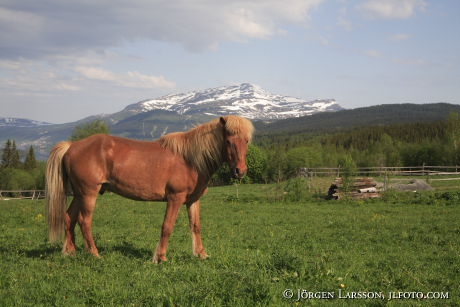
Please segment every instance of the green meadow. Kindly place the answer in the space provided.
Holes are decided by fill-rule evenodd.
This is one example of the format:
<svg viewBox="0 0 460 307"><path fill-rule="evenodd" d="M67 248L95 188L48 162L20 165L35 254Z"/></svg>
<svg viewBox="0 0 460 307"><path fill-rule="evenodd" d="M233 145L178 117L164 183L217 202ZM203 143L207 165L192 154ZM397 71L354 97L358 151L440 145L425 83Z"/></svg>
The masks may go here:
<svg viewBox="0 0 460 307"><path fill-rule="evenodd" d="M61 246L48 244L43 200L0 200L0 306L325 306L460 306L460 194L456 192L388 193L382 199L363 201L350 200L328 201L314 194L307 194L299 199L290 197L278 185L235 185L212 188L202 199L202 227L204 244L211 257L205 261L194 258L191 251L191 241L185 207L181 211L168 249L168 262L157 265L152 264L153 251L157 244L165 208L165 203L137 202L109 194L99 197L94 219L93 232L102 257L98 260L86 252L77 226L78 254L72 257L65 257L60 254Z"/></svg>

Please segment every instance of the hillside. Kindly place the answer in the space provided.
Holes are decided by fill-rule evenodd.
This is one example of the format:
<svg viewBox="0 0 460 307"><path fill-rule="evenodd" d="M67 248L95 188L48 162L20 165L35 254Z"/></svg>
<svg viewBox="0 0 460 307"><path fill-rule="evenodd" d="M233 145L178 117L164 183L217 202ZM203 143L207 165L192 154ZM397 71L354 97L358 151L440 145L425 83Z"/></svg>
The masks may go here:
<svg viewBox="0 0 460 307"><path fill-rule="evenodd" d="M185 93L172 94L131 104L120 111L112 114L96 115L75 122L63 124L52 124L18 118L0 118L0 142L4 143L7 139L14 139L19 149L24 149L31 145L35 147L38 158L46 158L52 145L60 141L68 139L76 126L97 119L103 119L109 125L112 134L134 139L154 140L169 132L188 130L194 126L219 116L234 114L242 115L253 120L272 121L283 118L314 114L320 112L334 112L343 108L332 99L310 101L303 99L270 93L258 86L247 83L213 88Z"/></svg>
<svg viewBox="0 0 460 307"><path fill-rule="evenodd" d="M425 123L438 121L446 119L451 112L460 113L460 105L456 105L444 103L435 103L433 104L393 104L373 106L332 112L319 113L303 117L285 119L270 123L266 123L259 121L255 124L258 135L290 134L319 133L334 132L347 130L358 127L413 123L420 122Z"/></svg>
<svg viewBox="0 0 460 307"><path fill-rule="evenodd" d="M45 123L24 122L16 121L22 124L18 127L12 121L5 121L5 125L0 125L0 140L2 144L8 139L14 139L19 149L24 149L33 144L35 148L38 159L46 159L52 145L62 140L68 139L75 127L84 123L101 117L109 124L112 134L135 139L153 140L158 138L165 133L188 130L195 125L208 121L217 116L205 115L196 111L194 115L188 114L180 114L174 111L157 109L132 112L134 105L120 112L105 116L93 116L77 122L56 125ZM256 128L255 141L267 137L271 139L276 136L290 136L310 134L319 134L346 131L358 127L412 123L424 123L445 120L451 112L460 113L460 105L456 105L444 103L435 104L399 104L383 105L332 112L321 112L307 116L277 120L253 120ZM244 116L244 113L236 113Z"/></svg>

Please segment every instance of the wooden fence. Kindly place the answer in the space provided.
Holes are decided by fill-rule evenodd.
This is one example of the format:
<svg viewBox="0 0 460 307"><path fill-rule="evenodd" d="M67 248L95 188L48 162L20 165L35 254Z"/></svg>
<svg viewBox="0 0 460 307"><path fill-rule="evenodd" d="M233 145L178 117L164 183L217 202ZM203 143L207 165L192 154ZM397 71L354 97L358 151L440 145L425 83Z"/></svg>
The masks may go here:
<svg viewBox="0 0 460 307"><path fill-rule="evenodd" d="M353 173L357 176L375 176L379 177L390 176L441 176L445 176L460 175L460 166L418 166L414 167L371 167L357 168ZM331 176L340 177L344 170L345 169L339 167L337 168L302 168L300 171L301 175L314 176ZM434 178L430 180L459 180L460 178Z"/></svg>
<svg viewBox="0 0 460 307"><path fill-rule="evenodd" d="M0 200L24 199L41 199L45 198L45 190L0 190Z"/></svg>
<svg viewBox="0 0 460 307"><path fill-rule="evenodd" d="M371 177L383 183L383 190L386 190L390 185L419 178L425 180L430 183L445 181L458 181L453 183L453 186L460 186L460 166L415 166L413 167L372 167L358 168L354 169L352 177ZM326 178L333 179L343 177L344 172L343 168L337 167L339 168L304 168L300 169L299 174L307 178L309 182L309 187L312 186L315 179Z"/></svg>

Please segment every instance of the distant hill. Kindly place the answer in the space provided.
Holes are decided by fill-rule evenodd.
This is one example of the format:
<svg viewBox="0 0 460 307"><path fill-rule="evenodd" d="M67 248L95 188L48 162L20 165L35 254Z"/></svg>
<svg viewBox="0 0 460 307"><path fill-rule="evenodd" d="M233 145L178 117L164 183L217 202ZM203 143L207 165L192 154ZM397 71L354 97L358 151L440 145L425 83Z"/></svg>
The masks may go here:
<svg viewBox="0 0 460 307"><path fill-rule="evenodd" d="M2 145L8 139L14 139L19 149L25 149L32 144L35 148L37 157L45 160L53 144L68 139L75 127L84 123L100 118L108 123L112 134L135 139L154 140L166 133L187 130L196 125L207 121L218 116L198 112L182 114L172 110L158 109L139 109L145 104L140 103L129 106L120 112L109 115L93 116L77 122L62 124L52 124L16 119L0 119L0 141ZM348 130L356 127L397 124L420 122L432 122L446 119L451 112L460 113L460 105L456 105L444 103L434 104L400 104L382 105L346 110L321 112L306 116L277 120L272 118L263 120L253 119L256 129L256 138L265 136L287 134L323 133ZM244 108L233 114L245 115Z"/></svg>
<svg viewBox="0 0 460 307"><path fill-rule="evenodd" d="M169 132L188 130L195 125L205 122L222 115L236 114L244 116L254 120L274 120L296 116L308 115L320 112L334 112L343 108L332 99L316 100L312 101L270 93L255 85L246 83L235 85L225 86L177 94L173 94L157 98L145 100L129 105L118 113L91 116L76 122L61 124L52 124L17 118L0 118L0 142L4 143L7 139L15 139L18 148L24 149L32 144L36 148L36 155L41 159L46 158L53 144L68 139L76 126L97 119L103 119L109 125L112 134L135 139L154 140Z"/></svg>
<svg viewBox="0 0 460 307"><path fill-rule="evenodd" d="M433 122L443 120L447 118L451 112L460 113L460 105L444 103L435 103L431 104L395 104L381 105L331 112L318 113L308 116L279 120L275 122L267 123L260 121L255 124L258 135L283 134L317 133L341 131L351 129L356 127L373 126L422 122Z"/></svg>

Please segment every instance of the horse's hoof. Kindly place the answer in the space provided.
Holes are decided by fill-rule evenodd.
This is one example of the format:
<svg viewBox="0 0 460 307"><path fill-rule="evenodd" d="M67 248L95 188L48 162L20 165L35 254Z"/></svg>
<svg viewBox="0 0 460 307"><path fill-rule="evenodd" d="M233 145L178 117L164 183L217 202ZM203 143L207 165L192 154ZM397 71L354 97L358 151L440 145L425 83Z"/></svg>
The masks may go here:
<svg viewBox="0 0 460 307"><path fill-rule="evenodd" d="M97 249L88 249L88 252L94 256L95 258L100 259L101 257Z"/></svg>
<svg viewBox="0 0 460 307"><path fill-rule="evenodd" d="M76 249L72 249L68 248L70 249L63 248L62 251L62 255L67 256L75 256L76 254Z"/></svg>
<svg viewBox="0 0 460 307"><path fill-rule="evenodd" d="M159 264L163 262L166 262L167 260L166 256L162 255L164 256L160 256L156 254L155 254L153 258L153 263L155 264Z"/></svg>
<svg viewBox="0 0 460 307"><path fill-rule="evenodd" d="M71 256L75 256L76 255L76 251L75 250L71 251L64 251L63 249L62 254L63 256L67 257Z"/></svg>
<svg viewBox="0 0 460 307"><path fill-rule="evenodd" d="M210 256L205 252L198 254L197 257L203 260L208 259Z"/></svg>

